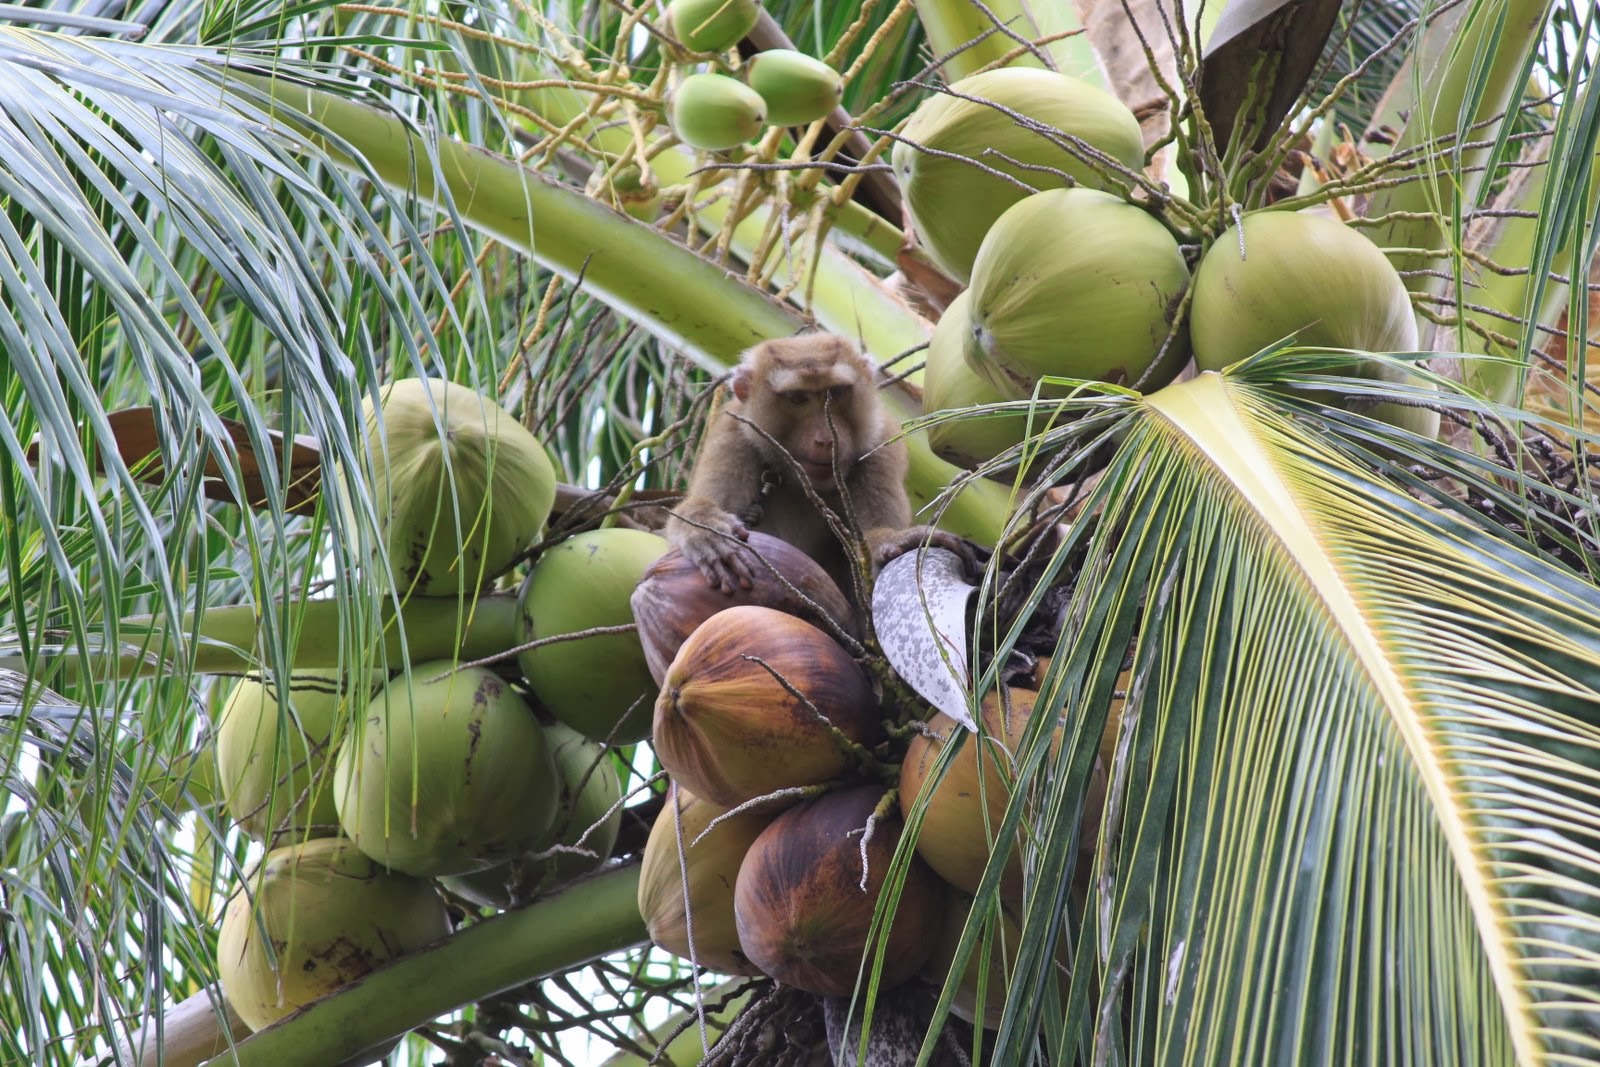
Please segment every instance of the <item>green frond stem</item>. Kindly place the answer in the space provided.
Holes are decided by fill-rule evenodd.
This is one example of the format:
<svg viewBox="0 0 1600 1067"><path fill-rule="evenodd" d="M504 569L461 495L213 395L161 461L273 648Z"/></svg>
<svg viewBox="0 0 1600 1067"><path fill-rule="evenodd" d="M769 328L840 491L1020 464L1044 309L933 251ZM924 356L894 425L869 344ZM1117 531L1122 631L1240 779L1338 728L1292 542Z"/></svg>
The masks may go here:
<svg viewBox="0 0 1600 1067"><path fill-rule="evenodd" d="M277 604L273 614L286 620L298 639L287 665L297 669L330 668L351 663L368 651L390 665L439 659L480 660L506 653L521 642L520 619L514 594L485 594L472 601L441 597L411 597L403 602L397 620L390 614L383 621L381 651L341 645L341 604L336 598ZM242 673L262 670L261 633L265 614L254 604L236 604L184 615L182 633L170 633L162 617L143 616L123 619L119 627L125 649L116 657L117 675L125 677L169 673ZM61 666L70 672L75 666L74 659L64 659Z"/></svg>
<svg viewBox="0 0 1600 1067"><path fill-rule="evenodd" d="M1082 26L1073 4L1036 4L1015 0L990 0L981 6L966 0L915 0L916 11L935 57L945 57L941 65L946 81L955 81L994 65L1049 67L1091 82L1099 88L1108 89L1097 55L1081 34Z"/></svg>
<svg viewBox="0 0 1600 1067"><path fill-rule="evenodd" d="M648 937L637 903L639 864L620 865L572 884L555 894L465 928L419 952L411 954L310 1005L299 1014L241 1040L233 1051L208 1061L207 1067L274 1067L285 1064L335 1064L407 1032L420 1019L432 1019L500 991L570 969L589 960L643 943Z"/></svg>

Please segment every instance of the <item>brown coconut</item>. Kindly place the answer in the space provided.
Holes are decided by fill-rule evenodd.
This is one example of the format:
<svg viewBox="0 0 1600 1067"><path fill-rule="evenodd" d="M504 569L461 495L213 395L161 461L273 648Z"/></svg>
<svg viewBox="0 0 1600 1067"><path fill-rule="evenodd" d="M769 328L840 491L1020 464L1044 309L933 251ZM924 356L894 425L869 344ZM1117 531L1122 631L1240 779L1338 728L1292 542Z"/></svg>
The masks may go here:
<svg viewBox="0 0 1600 1067"><path fill-rule="evenodd" d="M899 794L902 815L908 819L916 804L926 803L916 842L917 851L942 878L968 894L977 891L1011 796L1015 756L1038 694L1030 690L1010 689L1009 707L1003 707L998 692L988 694L982 705L983 736L970 733L935 788L931 780L943 746L966 728L940 712L927 721L928 732L915 735L909 745L900 771ZM1001 889L1010 898L1021 891L1021 848L1011 848Z"/></svg>
<svg viewBox="0 0 1600 1067"><path fill-rule="evenodd" d="M864 672L832 638L808 622L767 607L741 606L718 612L696 630L669 665L655 708L653 739L659 761L683 787L712 802L731 807L780 789L821 784L844 773L852 760L828 726L857 744L870 744L879 737L880 721L873 694Z"/></svg>
<svg viewBox="0 0 1600 1067"><path fill-rule="evenodd" d="M679 549L671 550L651 564L632 594L631 603L648 667L659 685L678 650L700 624L718 612L734 606L757 605L821 623L824 615L855 637L860 633L850 603L822 567L803 552L777 537L752 531L746 544L765 565L754 567L753 587L726 594L708 584L704 575Z"/></svg>
<svg viewBox="0 0 1600 1067"><path fill-rule="evenodd" d="M681 958L694 958L701 966L730 974L754 976L762 974L741 949L734 921L734 888L739 868L751 844L775 817L772 811L748 811L726 818L702 838L709 825L729 810L696 797L677 786L675 810L673 793L652 827L643 854L637 903L653 943ZM692 923L693 953L689 944Z"/></svg>
<svg viewBox="0 0 1600 1067"><path fill-rule="evenodd" d="M863 832L885 792L880 786L866 785L835 791L784 812L755 839L741 865L735 892L735 917L743 952L765 973L783 983L822 996L848 996L869 973L881 942L884 946L881 988L892 988L913 976L929 957L935 943L928 930L938 922L944 894L942 883L914 856L900 888L886 942L880 935L869 942L873 919L903 827L894 809L877 819L865 844L865 880L863 876Z"/></svg>

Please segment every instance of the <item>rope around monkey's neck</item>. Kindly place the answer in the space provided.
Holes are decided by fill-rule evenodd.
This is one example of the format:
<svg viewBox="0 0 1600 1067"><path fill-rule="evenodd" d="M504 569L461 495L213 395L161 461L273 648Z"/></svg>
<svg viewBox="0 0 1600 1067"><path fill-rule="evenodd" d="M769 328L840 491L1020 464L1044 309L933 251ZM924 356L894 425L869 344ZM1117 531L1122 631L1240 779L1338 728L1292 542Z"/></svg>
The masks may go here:
<svg viewBox="0 0 1600 1067"><path fill-rule="evenodd" d="M740 513L738 517L745 526L753 528L759 524L764 515L766 502L771 495L783 482L782 472L769 464L764 464L760 476L760 486L756 500Z"/></svg>

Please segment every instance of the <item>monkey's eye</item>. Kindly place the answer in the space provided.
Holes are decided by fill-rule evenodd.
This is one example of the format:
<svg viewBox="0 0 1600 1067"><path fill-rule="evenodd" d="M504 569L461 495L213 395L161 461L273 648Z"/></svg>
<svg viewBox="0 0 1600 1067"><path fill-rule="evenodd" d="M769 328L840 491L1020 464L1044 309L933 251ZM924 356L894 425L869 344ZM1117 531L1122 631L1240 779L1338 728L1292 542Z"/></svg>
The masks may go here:
<svg viewBox="0 0 1600 1067"><path fill-rule="evenodd" d="M851 384L840 384L831 387L827 390L829 398L833 400L842 400L848 397L852 390Z"/></svg>
<svg viewBox="0 0 1600 1067"><path fill-rule="evenodd" d="M783 392L779 394L782 400L792 406L804 406L810 399L808 392L796 390Z"/></svg>

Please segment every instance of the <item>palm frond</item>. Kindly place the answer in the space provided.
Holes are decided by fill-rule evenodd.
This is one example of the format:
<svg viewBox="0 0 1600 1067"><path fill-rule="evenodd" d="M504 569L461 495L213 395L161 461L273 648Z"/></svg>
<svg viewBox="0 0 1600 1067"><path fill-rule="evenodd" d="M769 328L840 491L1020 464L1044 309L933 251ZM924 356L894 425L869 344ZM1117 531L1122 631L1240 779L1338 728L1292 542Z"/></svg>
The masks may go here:
<svg viewBox="0 0 1600 1067"><path fill-rule="evenodd" d="M1419 439L1318 403L1304 364L1280 355L1147 396L1098 492L1099 515L1077 537L1093 539L1043 699L1067 714L1060 759L1047 756L1050 718L1035 723L1023 770L1038 775L1032 810L1044 816L998 1063L1036 1062L1063 915L1075 933L1066 1028L1049 1035L1053 1063L1080 1053L1140 1063L1546 1063L1600 1052L1600 591L1585 578L1464 510L1426 502L1395 487L1409 457L1462 467ZM1127 657L1134 666L1103 819L1087 897L1072 892L1078 818L1115 680ZM1023 816L1013 803L1001 840Z"/></svg>

